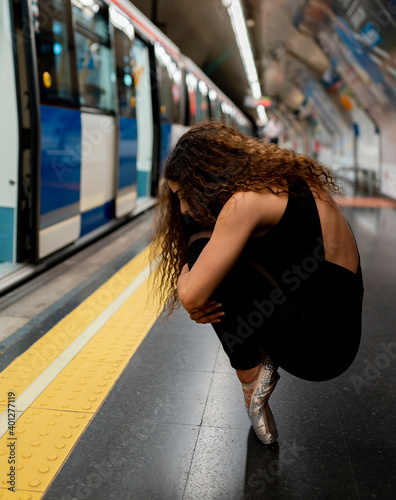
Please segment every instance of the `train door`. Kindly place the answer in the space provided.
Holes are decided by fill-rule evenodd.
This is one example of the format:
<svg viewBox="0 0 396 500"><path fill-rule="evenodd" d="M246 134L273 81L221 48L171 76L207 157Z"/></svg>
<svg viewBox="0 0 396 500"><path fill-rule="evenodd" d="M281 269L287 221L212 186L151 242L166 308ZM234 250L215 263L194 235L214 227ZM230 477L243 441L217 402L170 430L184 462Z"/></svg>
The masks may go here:
<svg viewBox="0 0 396 500"><path fill-rule="evenodd" d="M134 40L134 29L131 23L116 6L110 6L110 17L114 32L114 43L116 62L118 101L118 128L119 132L118 141L118 176L116 190L116 218L127 214L133 210L136 204L137 190L137 129L135 84L133 76L134 68L134 61L132 51Z"/></svg>
<svg viewBox="0 0 396 500"><path fill-rule="evenodd" d="M116 101L115 84L116 80L115 65L111 48L108 5L101 0L91 2L72 0L75 25L75 41L81 115L82 138L81 143L81 189L80 200L81 222L81 236L86 234L102 226L115 217L115 204L114 195L117 183L118 121L116 117Z"/></svg>
<svg viewBox="0 0 396 500"><path fill-rule="evenodd" d="M0 149L2 157L2 166L0 170L0 272L2 275L16 262L18 197L19 172L18 159L19 140L18 127L18 114L14 63L12 41L11 11L9 2L1 2L0 7L0 75L0 113L2 117L0 124Z"/></svg>
<svg viewBox="0 0 396 500"><path fill-rule="evenodd" d="M21 260L31 260L36 261L77 240L79 236L81 219L79 214L81 124L78 100L70 1L43 0L13 2L16 40L15 52L18 59L18 75L21 149L20 154L20 174L22 185L19 194L19 224L18 235Z"/></svg>
<svg viewBox="0 0 396 500"><path fill-rule="evenodd" d="M137 128L137 194L139 198L151 197L151 178L153 163L153 142L154 138L153 119L152 87L151 83L150 66L150 56L148 47L141 39L136 38L132 47L132 51L134 62L134 82L136 89L136 94L135 98L136 106Z"/></svg>

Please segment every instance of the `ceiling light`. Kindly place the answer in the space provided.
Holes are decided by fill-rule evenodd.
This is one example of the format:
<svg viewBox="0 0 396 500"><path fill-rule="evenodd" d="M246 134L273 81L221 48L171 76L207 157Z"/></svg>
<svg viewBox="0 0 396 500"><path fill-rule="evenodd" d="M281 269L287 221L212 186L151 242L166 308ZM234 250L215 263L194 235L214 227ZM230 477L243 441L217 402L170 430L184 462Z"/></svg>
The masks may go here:
<svg viewBox="0 0 396 500"><path fill-rule="evenodd" d="M232 26L234 31L241 56L252 93L253 97L257 99L261 96L261 89L255 64L248 34L245 19L241 5L240 0L222 0L223 5L226 7L230 17Z"/></svg>
<svg viewBox="0 0 396 500"><path fill-rule="evenodd" d="M266 114L265 108L263 105L259 105L256 109L257 109L257 113L259 118L263 125L268 121L268 118Z"/></svg>
<svg viewBox="0 0 396 500"><path fill-rule="evenodd" d="M217 92L215 90L211 89L209 91L209 97L211 101L215 101L217 98Z"/></svg>

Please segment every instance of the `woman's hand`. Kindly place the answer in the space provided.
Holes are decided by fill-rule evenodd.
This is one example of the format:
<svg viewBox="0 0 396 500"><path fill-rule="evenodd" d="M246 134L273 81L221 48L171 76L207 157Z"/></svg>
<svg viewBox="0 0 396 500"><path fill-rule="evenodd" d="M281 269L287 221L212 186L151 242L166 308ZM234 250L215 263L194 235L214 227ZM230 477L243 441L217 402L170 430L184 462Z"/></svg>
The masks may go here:
<svg viewBox="0 0 396 500"><path fill-rule="evenodd" d="M207 301L204 306L191 312L190 315L190 319L194 321L199 324L213 323L217 323L221 322L220 317L226 314L218 309L223 305L212 301Z"/></svg>

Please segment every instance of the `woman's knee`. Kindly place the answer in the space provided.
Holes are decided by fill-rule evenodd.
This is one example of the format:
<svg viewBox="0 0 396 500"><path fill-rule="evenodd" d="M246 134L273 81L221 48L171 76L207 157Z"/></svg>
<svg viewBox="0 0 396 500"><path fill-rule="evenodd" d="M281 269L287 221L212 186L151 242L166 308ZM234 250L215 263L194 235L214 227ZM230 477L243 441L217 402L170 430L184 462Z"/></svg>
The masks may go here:
<svg viewBox="0 0 396 500"><path fill-rule="evenodd" d="M259 365L257 365L257 366L247 370L242 370L236 369L237 376L241 383L250 383L257 379L257 378L259 371Z"/></svg>

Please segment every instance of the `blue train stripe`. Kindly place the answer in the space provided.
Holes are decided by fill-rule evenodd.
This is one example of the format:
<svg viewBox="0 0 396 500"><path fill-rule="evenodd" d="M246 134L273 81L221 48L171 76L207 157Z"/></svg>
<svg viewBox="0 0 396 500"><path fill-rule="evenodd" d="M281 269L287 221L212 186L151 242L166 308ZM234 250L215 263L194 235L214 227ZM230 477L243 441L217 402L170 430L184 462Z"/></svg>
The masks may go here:
<svg viewBox="0 0 396 500"><path fill-rule="evenodd" d="M119 189L136 184L137 180L137 123L136 119L121 117L119 121L120 130L119 145L119 170L118 189Z"/></svg>
<svg viewBox="0 0 396 500"><path fill-rule="evenodd" d="M51 217L50 212L55 211L59 214L59 209L66 207L62 212L64 220L76 214L76 204L80 202L81 168L81 113L77 110L44 105L40 107L42 137L41 150L41 172L40 215L48 214L46 225L51 225ZM69 205L70 210L66 210Z"/></svg>
<svg viewBox="0 0 396 500"><path fill-rule="evenodd" d="M167 158L170 152L171 148L171 123L161 123L161 136L160 159L160 170L161 176L163 173L164 166Z"/></svg>
<svg viewBox="0 0 396 500"><path fill-rule="evenodd" d="M107 223L114 219L115 215L115 202L116 201L112 200L102 205L94 208L85 212L81 212L81 232L80 236L83 236Z"/></svg>

